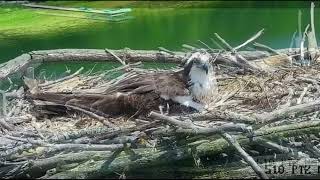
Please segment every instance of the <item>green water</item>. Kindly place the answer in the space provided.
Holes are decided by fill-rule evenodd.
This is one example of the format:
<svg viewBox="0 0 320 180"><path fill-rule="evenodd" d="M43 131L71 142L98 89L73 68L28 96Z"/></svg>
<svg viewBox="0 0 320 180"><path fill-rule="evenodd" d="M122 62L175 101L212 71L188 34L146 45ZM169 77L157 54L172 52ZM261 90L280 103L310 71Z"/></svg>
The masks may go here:
<svg viewBox="0 0 320 180"><path fill-rule="evenodd" d="M261 3L255 2L249 2L241 4L238 0L236 4L224 3L228 5L208 5L207 7L195 8L158 8L134 7L131 14L135 18L117 23L113 23L102 21L96 21L89 26L81 26L78 28L72 28L67 25L57 31L48 29L48 33L32 34L33 29L27 30L23 30L23 34L1 36L4 32L0 32L0 63L5 62L23 53L38 50L72 48L78 48L99 49L104 48L115 49L119 49L127 47L133 49L156 49L161 46L171 50L181 50L183 44L188 44L196 46L201 45L196 41L201 40L214 48L217 48L209 39L214 37L215 32L224 38L233 46L239 45L255 33L263 28L266 29L264 33L257 41L275 48L285 48L289 47L292 35L297 30L298 24L297 18L299 8L302 12L302 31L309 21L309 2L291 2L283 3L265 2ZM81 63L77 64L67 63L52 63L40 66L36 71L38 74L43 71L46 77L57 78L68 68L74 71L84 66L86 71L95 67L95 70L110 69L114 67L114 63ZM320 29L320 10L316 2L315 17L315 25L316 31ZM25 18L22 12L18 19L21 24L24 18L30 23L30 19L33 15L29 13ZM147 67L159 67L159 64L146 64ZM172 64L167 64L160 68L165 68L172 67ZM0 10L8 7L0 6ZM43 18L37 21L44 21L47 19ZM75 22L78 18L70 18ZM17 20L12 17L12 21ZM49 26L50 21L47 22Z"/></svg>
<svg viewBox="0 0 320 180"><path fill-rule="evenodd" d="M89 73L91 74L95 72L100 72L105 70L109 70L120 66L121 64L117 62L97 62L93 63L87 62L80 62L74 63L70 62L64 63L58 63L53 62L49 63L46 63L41 65L35 69L34 74L35 74L37 79L57 79L76 71L80 68L82 67L85 69L81 72ZM169 69L175 66L176 66L176 64L170 63L162 64L164 63L154 63L148 62L143 64L142 68L151 69L157 68L162 69ZM65 73L69 70L70 70L69 73Z"/></svg>
<svg viewBox="0 0 320 180"><path fill-rule="evenodd" d="M35 50L66 48L103 48L118 49L126 47L134 49L157 49L157 47L162 46L172 50L180 50L183 43L196 44L199 39L211 45L210 38L214 37L216 31L232 45L240 44L260 29L265 28L265 32L258 41L274 48L285 48L289 46L291 37L293 33L297 28L298 7L281 8L260 6L257 8L252 7L232 8L205 8L157 9L135 8L133 14L135 18L121 23L96 22L94 26L86 27L82 27L77 30L68 31L68 28L54 35L48 35L44 34L35 36L28 36L28 31L25 32L25 36L14 36L1 39L0 44L0 62L6 61L24 52ZM302 23L304 28L309 19L309 8L301 8L303 14ZM316 30L320 30L320 10L316 9L315 21L316 25Z"/></svg>
<svg viewBox="0 0 320 180"><path fill-rule="evenodd" d="M77 29L65 27L54 33L31 35L27 29L23 34L1 37L2 32L0 30L0 63L5 62L23 53L35 50L74 48L101 49L99 48L120 49L127 47L133 49L156 49L161 46L171 50L181 50L181 44L199 45L196 40L201 40L215 48L209 39L214 37L215 32L219 34L233 46L239 45L255 33L263 28L265 29L264 34L257 41L273 48L285 48L289 47L292 35L297 29L297 17L299 7L302 11L302 30L309 21L309 3L298 3L304 5L300 7L297 2L288 2L288 6L282 2L280 7L276 4L271 5L257 2L237 7L241 5L238 1L237 5L224 6L217 8L213 6L198 8L164 8L156 9L138 8L133 8L133 19L119 23L97 22L90 26L78 28ZM61 77L68 68L73 72L81 67L85 67L85 72L94 68L95 71L113 68L119 66L119 63L95 63L81 62L76 64L70 63L50 63L39 66L35 71L38 76L43 75L47 78L54 79ZM146 63L146 68L170 68L174 64L168 64ZM316 32L320 32L320 8L316 8L315 13L315 24ZM8 86L8 82L3 82L7 85L0 83L1 90ZM155 176L159 177L156 171L151 177ZM316 3L316 7L319 7L319 3ZM1 13L0 15L0 25L1 23Z"/></svg>
<svg viewBox="0 0 320 180"><path fill-rule="evenodd" d="M280 3L247 3L241 4L239 0L235 6L229 3L228 7L220 6L218 7L212 6L197 8L134 8L131 14L135 18L119 23L113 23L101 21L97 21L88 26L82 26L78 28L69 28L67 25L54 33L50 32L41 34L31 35L30 31L35 29L23 30L23 34L2 37L0 32L0 63L7 61L23 53L35 50L74 48L101 49L99 48L119 49L127 47L133 49L156 49L161 46L171 50L181 50L183 44L188 44L196 46L201 45L196 41L201 40L216 48L210 39L214 37L215 32L227 40L233 46L239 45L255 33L263 28L265 29L264 34L257 41L275 48L285 48L289 47L293 32L297 30L297 18L299 6L303 13L302 20L303 29L309 21L309 3L294 2ZM54 73L59 74L66 69L66 65L74 69L79 68L84 65L86 69L90 69L96 64L90 63L84 63L75 65L62 63L55 63L48 65L44 65L37 69L38 73L42 69ZM315 21L316 31L320 29L320 9L315 9ZM112 68L114 64L101 64L97 67L108 69ZM159 66L157 64L149 65L153 67ZM76 21L79 19L73 18L72 21ZM27 18L21 14L21 18ZM26 23L33 23L29 21Z"/></svg>

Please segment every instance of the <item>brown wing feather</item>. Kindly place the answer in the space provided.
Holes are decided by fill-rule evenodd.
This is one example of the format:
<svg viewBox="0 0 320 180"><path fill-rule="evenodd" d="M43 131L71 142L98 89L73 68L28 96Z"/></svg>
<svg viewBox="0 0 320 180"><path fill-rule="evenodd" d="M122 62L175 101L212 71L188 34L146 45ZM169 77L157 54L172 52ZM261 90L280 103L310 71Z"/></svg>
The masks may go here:
<svg viewBox="0 0 320 180"><path fill-rule="evenodd" d="M124 114L132 115L138 111L144 114L149 112L150 110L157 109L163 101L160 97L162 95L170 97L189 95L190 93L186 87L187 81L184 77L181 71L179 72L174 72L170 73L166 72L141 74L137 76L123 80L116 84L114 89L105 95L85 94L73 94L51 93L39 93L31 95L33 99L36 99L54 102L61 104L77 106L78 107L95 112L99 114L117 115Z"/></svg>
<svg viewBox="0 0 320 180"><path fill-rule="evenodd" d="M121 92L125 93L129 92L135 94L139 94L148 93L152 91L159 94L160 95L165 95L170 97L179 96L190 95L190 93L186 86L187 82L188 81L184 78L182 70L179 72L172 72L168 73L168 72L140 74L141 75L130 78L121 81L115 85L116 89L117 92Z"/></svg>
<svg viewBox="0 0 320 180"><path fill-rule="evenodd" d="M177 72L177 73L164 74L160 76L157 76L155 80L156 84L156 88L155 91L161 95L165 95L171 97L179 96L183 96L190 95L190 93L188 89L187 88L187 80L184 79L181 73Z"/></svg>

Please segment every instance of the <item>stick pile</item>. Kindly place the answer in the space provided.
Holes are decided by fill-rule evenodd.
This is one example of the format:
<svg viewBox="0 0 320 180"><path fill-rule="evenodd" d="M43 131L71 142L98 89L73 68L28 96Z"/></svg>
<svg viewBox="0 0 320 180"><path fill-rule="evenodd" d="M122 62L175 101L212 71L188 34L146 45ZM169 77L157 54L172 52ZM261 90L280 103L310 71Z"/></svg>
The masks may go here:
<svg viewBox="0 0 320 180"><path fill-rule="evenodd" d="M148 117L115 117L105 118L84 109L68 106L69 113L62 116L45 110L40 107L49 103L44 101L31 101L27 95L26 86L35 90L45 92L101 93L115 85L118 80L150 71L165 71L163 70L148 70L141 68L141 63L128 63L120 54L106 48L105 52L121 62L122 66L105 72L83 72L83 68L62 78L42 81L37 79L29 67L29 76L24 77L24 85L17 88L8 76L10 72L4 72L2 78L8 78L10 85L8 89L0 91L1 110L0 115L0 176L6 178L58 178L139 177L139 173L143 177L214 177L218 178L251 177L267 178L289 176L279 173L272 173L261 159L272 160L286 168L295 163L302 165L300 160L308 160L313 166L320 155L320 119L319 115L320 103L320 69L318 49L315 45L314 24L308 34L309 24L300 40L300 48L285 50L276 50L259 43L252 43L257 48L263 49L263 56L257 53L249 59L247 54L238 50L256 40L263 33L263 29L245 42L234 48L219 35L215 34L221 48L215 49L200 41L213 55L218 89L218 93L206 100L208 108L206 112L189 114L165 114L153 111ZM186 55L182 53L177 54L160 46L160 52L174 58L183 59ZM23 66L18 65L10 69L21 70L31 60L40 55L31 54ZM65 56L75 61L72 54L55 52L60 61ZM2 68L20 63L15 60L0 66ZM190 51L197 51L198 48L188 45L182 45ZM312 44L306 51L303 46L306 40ZM185 163L177 168L173 163ZM147 174L156 171L156 175ZM184 175L174 176L178 172ZM148 57L155 56L148 52ZM51 54L49 58L53 58L55 54Z"/></svg>

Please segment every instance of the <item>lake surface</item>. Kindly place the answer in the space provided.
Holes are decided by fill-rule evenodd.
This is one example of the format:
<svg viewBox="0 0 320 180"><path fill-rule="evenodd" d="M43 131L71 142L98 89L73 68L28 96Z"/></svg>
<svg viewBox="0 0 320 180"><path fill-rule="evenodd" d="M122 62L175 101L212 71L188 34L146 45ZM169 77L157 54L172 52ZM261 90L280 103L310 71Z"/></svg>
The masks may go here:
<svg viewBox="0 0 320 180"><path fill-rule="evenodd" d="M119 23L96 22L94 27L81 28L77 31L61 31L55 36L38 35L33 37L27 36L27 31L25 36L1 38L0 44L1 62L5 61L22 53L34 50L44 49L67 48L103 48L118 49L126 47L134 49L155 49L160 46L175 50L180 50L183 43L196 44L199 39L210 44L212 44L209 38L213 38L215 31L233 45L239 44L264 27L265 33L258 41L276 48L284 48L289 46L291 37L294 31L297 30L297 20L298 8L292 7L286 8L258 7L260 8L248 7L246 8L204 8L160 9L133 9L133 14L135 18ZM309 21L309 9L302 8L303 18L302 23L304 28ZM316 29L320 30L320 10L316 9L315 21L316 25Z"/></svg>
<svg viewBox="0 0 320 180"><path fill-rule="evenodd" d="M113 23L101 21L97 21L93 26L80 28L75 30L62 29L57 33L48 35L44 34L33 36L28 35L27 30L24 35L1 38L0 45L0 63L4 62L26 52L37 50L69 48L88 48L97 49L101 48L118 49L126 47L133 49L156 49L161 46L171 50L181 50L182 44L199 45L198 40L205 42L215 48L217 47L211 42L210 38L214 38L215 31L233 46L239 45L264 27L265 33L256 41L276 48L285 48L289 47L292 35L297 30L298 24L298 12L299 6L291 6L286 7L283 3L280 7L260 4L256 2L253 5L241 7L236 6L215 8L210 6L207 8L161 8L157 9L139 8L133 8L132 14L135 18L119 23ZM309 4L307 1L302 9L302 32L309 21ZM320 9L315 9L315 21L316 31L320 29ZM297 4L294 2L290 2L291 4Z"/></svg>

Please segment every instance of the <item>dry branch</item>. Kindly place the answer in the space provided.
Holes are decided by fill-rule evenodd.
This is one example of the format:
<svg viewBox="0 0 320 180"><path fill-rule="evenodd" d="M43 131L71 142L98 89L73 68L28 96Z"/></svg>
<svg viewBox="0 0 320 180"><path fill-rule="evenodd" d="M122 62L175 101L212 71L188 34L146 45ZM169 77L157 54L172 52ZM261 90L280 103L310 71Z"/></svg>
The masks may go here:
<svg viewBox="0 0 320 180"><path fill-rule="evenodd" d="M218 33L214 33L214 34L221 43L225 45L226 49L229 51L234 51L234 48L221 37L220 37Z"/></svg>
<svg viewBox="0 0 320 180"><path fill-rule="evenodd" d="M56 50L49 50L33 51L28 54L24 54L1 65L0 68L0 80L5 80L10 74L18 73L21 77L25 71L31 64L35 68L42 63L49 62L76 62L81 61L98 62L119 61L112 54L108 53L104 50L96 49L58 49ZM162 62L181 63L184 59L186 53L180 52L173 52L175 55L159 53L161 52L154 50L134 50L128 49L126 50L108 50L121 59L126 59L127 63L138 62L155 62L164 63ZM271 54L267 52L263 51L240 51L236 52L244 58L248 60L256 60L270 56ZM222 52L211 53L213 57L217 57L216 63L226 64L230 64L230 57L224 55L224 53L218 56L216 56ZM289 55L295 55L298 49L279 49L278 52Z"/></svg>
<svg viewBox="0 0 320 180"><path fill-rule="evenodd" d="M269 113L258 114L254 117L258 119L256 120L261 123L270 123L280 119L290 117L288 116L302 115L316 111L318 111L320 108L320 100L315 100L317 101L314 101L306 103L293 106L277 110L274 111Z"/></svg>
<svg viewBox="0 0 320 180"><path fill-rule="evenodd" d="M314 2L311 2L310 15L311 30L308 34L308 49L311 51L316 51L315 53L311 53L311 57L313 61L314 60L316 56L316 54L318 51L316 36L315 30L314 19L314 6L315 8Z"/></svg>
<svg viewBox="0 0 320 180"><path fill-rule="evenodd" d="M263 28L262 30L261 30L258 32L253 36L243 43L238 46L234 48L234 50L238 50L243 47L255 40L260 36L261 36L264 30Z"/></svg>
<svg viewBox="0 0 320 180"><path fill-rule="evenodd" d="M47 153L51 153L57 151L96 151L112 151L123 148L125 146L122 144L113 144L109 145L93 144L72 144L68 143L70 144L54 144L46 145L47 147ZM127 147L130 147L130 145L127 145Z"/></svg>
<svg viewBox="0 0 320 180"><path fill-rule="evenodd" d="M83 70L84 69L82 66L81 68L71 75L67 76L63 78L57 79L59 80L51 81L41 84L39 84L39 87L42 87L49 86L49 87L57 83L67 80L71 79L76 76L80 74Z"/></svg>
<svg viewBox="0 0 320 180"><path fill-rule="evenodd" d="M117 59L122 65L126 65L125 61L124 61L121 59L110 50L109 49L105 49L105 51L109 53Z"/></svg>
<svg viewBox="0 0 320 180"><path fill-rule="evenodd" d="M211 111L205 114L197 114L189 115L188 118L189 116L192 120L193 121L198 121L213 120L218 119L216 120L221 120L228 121L236 123L252 124L256 123L256 119L245 115L233 112L225 111Z"/></svg>
<svg viewBox="0 0 320 180"><path fill-rule="evenodd" d="M213 127L201 127L194 124L190 121L191 122L186 122L177 120L171 117L166 116L155 112L151 112L150 115L150 117L156 119L168 122L173 125L186 129L178 129L177 132L189 133L200 134L213 134L220 133L226 131L238 131L243 132L248 131L246 125L244 124L236 124L230 123L219 126Z"/></svg>
<svg viewBox="0 0 320 180"><path fill-rule="evenodd" d="M300 58L303 62L305 60L304 57L304 47L305 37L308 29L310 25L309 23L306 27L301 40L300 47Z"/></svg>
<svg viewBox="0 0 320 180"><path fill-rule="evenodd" d="M274 53L279 55L282 53L280 53L276 50L270 47L260 43L254 42L256 43L253 43L254 46L258 48L264 49L272 53Z"/></svg>
<svg viewBox="0 0 320 180"><path fill-rule="evenodd" d="M167 49L163 47L158 47L158 49L171 55L175 55L175 53L174 52Z"/></svg>
<svg viewBox="0 0 320 180"><path fill-rule="evenodd" d="M77 167L77 174L73 174L72 172L68 171L62 172L52 176L52 178L57 177L76 177L80 175L83 177L96 177L97 174L102 175L109 175L116 171L120 172L126 167L131 167L128 169L132 169L140 168L153 165L158 165L162 164L179 159L184 159L193 155L186 149L177 147L173 150L166 150L162 151L158 149L148 148L134 150L136 156L141 158L132 161L130 158L130 155L125 154L121 154L113 160L113 162L107 166L103 166L106 160L99 160L93 165L88 168L88 165L85 163ZM308 132L315 131L319 130L319 122L312 124L306 123L299 125L288 125L280 127L273 128L266 130L260 130L256 132L256 136L261 137L280 136L285 134L285 136L294 136ZM218 154L226 151L229 147L227 142L223 139L217 139L219 140L208 141L210 142L192 143L194 144L198 144L196 147L196 151L198 155L209 155ZM247 144L250 142L247 137L240 136L236 136L236 138L240 144ZM315 128L315 130L311 130L310 128ZM177 152L179 152L179 156L177 156ZM68 156L63 156L66 158Z"/></svg>
<svg viewBox="0 0 320 180"><path fill-rule="evenodd" d="M237 150L245 161L248 163L261 179L269 179L265 172L264 171L254 160L249 154L244 151L240 145L232 136L227 133L222 133L222 137Z"/></svg>

